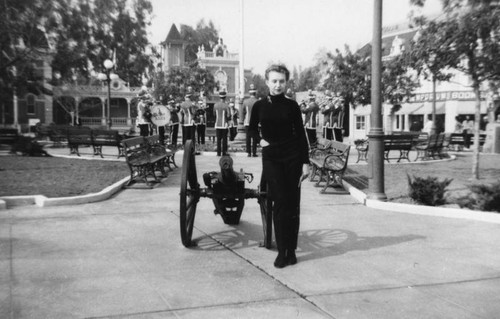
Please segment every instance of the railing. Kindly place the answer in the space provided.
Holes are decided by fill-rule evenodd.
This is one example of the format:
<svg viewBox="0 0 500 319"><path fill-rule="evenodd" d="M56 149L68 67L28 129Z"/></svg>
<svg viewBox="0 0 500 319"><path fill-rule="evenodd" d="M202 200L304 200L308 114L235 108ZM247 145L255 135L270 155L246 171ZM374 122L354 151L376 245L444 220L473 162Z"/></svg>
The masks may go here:
<svg viewBox="0 0 500 319"><path fill-rule="evenodd" d="M112 125L115 126L127 126L127 117L113 117L112 119L111 117Z"/></svg>
<svg viewBox="0 0 500 319"><path fill-rule="evenodd" d="M113 117L111 118L112 126L122 126L120 127L129 126L135 126L136 119L134 118L120 117ZM80 122L82 126L102 126L103 120L101 117L80 117ZM127 123L128 122L132 123L131 124L131 125Z"/></svg>
<svg viewBox="0 0 500 319"><path fill-rule="evenodd" d="M79 117L80 122L82 126L98 126L102 125L102 118L98 117Z"/></svg>
<svg viewBox="0 0 500 319"><path fill-rule="evenodd" d="M237 53L227 53L226 56L217 56L213 53L215 52L198 52L197 54L199 58L215 58L223 60L238 60L239 56L239 54Z"/></svg>

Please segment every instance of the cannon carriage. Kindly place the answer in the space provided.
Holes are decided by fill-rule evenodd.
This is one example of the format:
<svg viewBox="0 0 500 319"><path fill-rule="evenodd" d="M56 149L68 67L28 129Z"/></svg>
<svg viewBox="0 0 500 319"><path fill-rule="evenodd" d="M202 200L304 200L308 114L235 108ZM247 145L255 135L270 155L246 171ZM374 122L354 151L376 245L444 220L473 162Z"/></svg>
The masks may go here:
<svg viewBox="0 0 500 319"><path fill-rule="evenodd" d="M212 171L203 174L203 180L206 187L201 187L198 181L195 159L195 148L192 139L185 142L180 187L180 231L182 243L186 247L193 246L192 235L197 207L200 198L203 197L212 199L215 208L214 213L221 216L224 223L231 225L237 225L239 223L246 199L254 198L258 201L262 218L264 239L261 245L267 248L271 248L272 238L272 201L268 198L266 190L266 183L261 179L259 186L255 189L245 188L246 182L251 183L253 180L253 174L242 171L237 172L233 170L233 159L229 156L222 156L219 162L220 168L219 172Z"/></svg>

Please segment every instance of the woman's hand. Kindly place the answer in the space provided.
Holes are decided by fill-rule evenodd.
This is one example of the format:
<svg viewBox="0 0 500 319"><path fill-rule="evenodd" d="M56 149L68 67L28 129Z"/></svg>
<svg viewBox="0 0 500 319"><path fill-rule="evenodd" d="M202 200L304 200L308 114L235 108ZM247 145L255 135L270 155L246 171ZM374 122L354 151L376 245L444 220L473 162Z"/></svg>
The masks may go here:
<svg viewBox="0 0 500 319"><path fill-rule="evenodd" d="M304 164L303 163L302 172L301 178L300 178L298 187L300 187L300 186L302 182L303 181L309 177L310 171L309 164Z"/></svg>
<svg viewBox="0 0 500 319"><path fill-rule="evenodd" d="M267 140L261 139L260 141L260 145L261 147L265 147L269 145L269 142L265 141Z"/></svg>

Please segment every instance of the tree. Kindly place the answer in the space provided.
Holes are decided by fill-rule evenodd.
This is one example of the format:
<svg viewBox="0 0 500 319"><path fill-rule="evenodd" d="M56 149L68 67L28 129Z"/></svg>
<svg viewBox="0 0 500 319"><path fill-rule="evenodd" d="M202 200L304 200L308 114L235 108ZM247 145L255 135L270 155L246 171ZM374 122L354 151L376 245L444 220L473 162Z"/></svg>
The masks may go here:
<svg viewBox="0 0 500 319"><path fill-rule="evenodd" d="M215 89L215 80L212 74L206 69L199 67L198 62L194 62L189 65L189 67L171 68L167 73L161 72L156 73L153 77L154 91L153 93L156 98L163 98L162 102L166 102L169 96L178 97L176 98L183 97L186 93L189 87L194 91L195 98L201 95L208 96Z"/></svg>
<svg viewBox="0 0 500 319"><path fill-rule="evenodd" d="M198 48L202 45L206 50L210 50L218 41L219 37L218 32L215 28L214 23L210 20L207 24L203 18L197 24L195 29L190 26L186 25L181 25L181 29L180 34L183 40L187 41L185 52L185 59L188 64L197 60L197 56Z"/></svg>
<svg viewBox="0 0 500 319"><path fill-rule="evenodd" d="M459 63L453 48L453 37L452 30L447 28L441 28L441 23L434 21L427 21L423 18L417 18L416 22L420 27L417 39L411 43L410 51L407 55L410 65L416 70L418 75L432 82L433 97L432 106L432 120L433 124L431 130L431 134L436 134L436 82L449 81L453 74L450 72L450 68L454 67Z"/></svg>
<svg viewBox="0 0 500 319"><path fill-rule="evenodd" d="M79 5L71 5L63 0L58 17L49 21L52 26L58 26L57 31L52 34L52 38L56 46L56 51L52 65L55 71L59 72L63 80L69 79L76 74L80 77L89 80L94 72L102 72L104 59L113 59L115 63L114 72L131 85L136 86L141 85L141 76L151 65L150 57L146 50L149 45L146 28L150 23L152 11L152 6L149 0L75 0Z"/></svg>
<svg viewBox="0 0 500 319"><path fill-rule="evenodd" d="M306 91L310 89L311 89L315 90L320 82L319 70L317 66L314 66L306 68L300 73L299 78L299 80L297 84L297 91Z"/></svg>
<svg viewBox="0 0 500 319"><path fill-rule="evenodd" d="M401 54L383 61L382 68L382 94L384 101L392 106L389 116L390 122L389 129L392 130L392 122L394 115L394 113L401 109L403 103L408 102L414 91L419 86L418 77L411 72L411 65L408 59L408 55L404 52Z"/></svg>
<svg viewBox="0 0 500 319"><path fill-rule="evenodd" d="M0 2L0 47L0 98L2 102L11 100L13 95L14 89L16 89L18 94L22 94L22 91L28 89L28 84L32 86L42 79L42 75L35 73L34 65L39 61L47 57L50 52L49 43L46 35L56 30L46 23L47 18L54 18L58 7L61 1L54 1L48 2L40 0L5 0Z"/></svg>
<svg viewBox="0 0 500 319"><path fill-rule="evenodd" d="M358 105L365 105L370 103L370 75L371 65L369 56L365 56L352 52L346 45L344 54L340 50L336 49L335 54L328 52L322 57L318 57L317 62L320 69L320 73L322 77L320 87L331 91L342 96L347 106L351 104L355 107Z"/></svg>
<svg viewBox="0 0 500 319"><path fill-rule="evenodd" d="M450 35L450 44L451 50L459 62L450 66L469 76L472 88L476 97L475 116L474 151L472 169L472 175L473 179L479 179L479 141L481 90L481 86L488 81L498 82L500 78L500 61L498 57L500 53L500 4L494 0L447 0L443 2L446 14L446 18L438 23L438 27Z"/></svg>

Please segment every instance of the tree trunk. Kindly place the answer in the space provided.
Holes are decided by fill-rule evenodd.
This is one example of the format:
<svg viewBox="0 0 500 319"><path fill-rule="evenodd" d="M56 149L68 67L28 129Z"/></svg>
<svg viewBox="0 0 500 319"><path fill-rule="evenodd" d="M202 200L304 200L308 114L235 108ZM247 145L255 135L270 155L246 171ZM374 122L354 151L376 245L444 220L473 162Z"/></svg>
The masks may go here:
<svg viewBox="0 0 500 319"><path fill-rule="evenodd" d="M474 143L472 163L472 179L479 180L479 158L480 142L479 144L480 127L481 113L480 115L481 98L480 94L479 85L474 85L474 91L476 98L475 112L474 131Z"/></svg>

